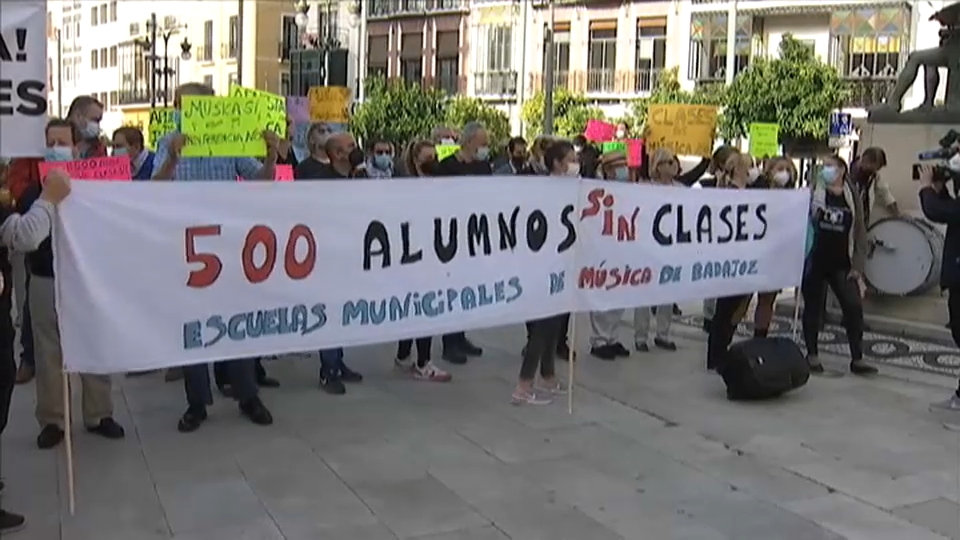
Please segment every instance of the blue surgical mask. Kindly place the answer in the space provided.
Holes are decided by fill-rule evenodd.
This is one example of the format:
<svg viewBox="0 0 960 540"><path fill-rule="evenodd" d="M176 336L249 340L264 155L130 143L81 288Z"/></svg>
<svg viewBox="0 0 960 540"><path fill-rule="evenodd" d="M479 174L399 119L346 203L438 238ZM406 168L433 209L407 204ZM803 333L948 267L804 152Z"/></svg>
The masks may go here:
<svg viewBox="0 0 960 540"><path fill-rule="evenodd" d="M393 158L391 155L383 154L379 154L374 156L373 165L378 169L386 171L393 167Z"/></svg>
<svg viewBox="0 0 960 540"><path fill-rule="evenodd" d="M478 148L476 154L477 159L483 161L487 160L489 156L490 150L488 146L483 146Z"/></svg>
<svg viewBox="0 0 960 540"><path fill-rule="evenodd" d="M73 149L72 147L64 146L53 146L45 149L44 157L45 161L52 162L68 162L74 160Z"/></svg>
<svg viewBox="0 0 960 540"><path fill-rule="evenodd" d="M629 169L626 167L619 167L615 169L615 174L614 178L616 181L625 182L629 181Z"/></svg>
<svg viewBox="0 0 960 540"><path fill-rule="evenodd" d="M89 139L97 138L100 134L100 123L96 121L88 121L84 126L81 131L84 136Z"/></svg>
<svg viewBox="0 0 960 540"><path fill-rule="evenodd" d="M833 166L823 166L819 171L818 175L818 179L823 183L832 183L836 180L838 173L837 167Z"/></svg>
<svg viewBox="0 0 960 540"><path fill-rule="evenodd" d="M124 147L119 147L121 148L113 148L112 153L114 157L120 156L124 156L128 155L128 149Z"/></svg>

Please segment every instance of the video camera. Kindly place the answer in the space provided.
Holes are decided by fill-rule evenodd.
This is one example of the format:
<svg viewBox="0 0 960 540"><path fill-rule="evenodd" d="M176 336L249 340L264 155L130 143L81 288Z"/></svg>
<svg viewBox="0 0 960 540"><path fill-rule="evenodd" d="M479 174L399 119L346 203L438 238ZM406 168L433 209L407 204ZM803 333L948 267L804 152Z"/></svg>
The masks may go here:
<svg viewBox="0 0 960 540"><path fill-rule="evenodd" d="M941 161L948 160L960 152L960 150L955 146L960 140L960 132L950 129L945 136L938 141L940 148L931 151L923 152L918 155L918 160L922 162L937 160ZM951 180L956 180L960 179L960 172L954 171L942 164L936 164L933 168L933 182L940 183L945 183ZM913 180L919 180L920 174L921 163L913 164ZM960 186L955 186L956 189L960 189Z"/></svg>

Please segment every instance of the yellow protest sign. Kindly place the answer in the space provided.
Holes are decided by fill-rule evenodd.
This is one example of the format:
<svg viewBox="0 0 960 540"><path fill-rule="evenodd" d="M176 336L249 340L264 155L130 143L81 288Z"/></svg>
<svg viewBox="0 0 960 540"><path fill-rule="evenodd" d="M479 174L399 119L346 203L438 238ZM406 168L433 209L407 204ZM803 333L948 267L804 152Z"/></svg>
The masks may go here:
<svg viewBox="0 0 960 540"><path fill-rule="evenodd" d="M151 149L155 149L157 144L164 136L177 130L176 115L176 110L172 108L156 108L150 110L149 115L147 139L147 146Z"/></svg>
<svg viewBox="0 0 960 540"><path fill-rule="evenodd" d="M262 121L270 104L262 97L238 97L184 96L182 100L181 123L181 132L187 136L188 143L183 150L184 157L261 157L266 155L266 147L262 134L264 127Z"/></svg>
<svg viewBox="0 0 960 540"><path fill-rule="evenodd" d="M760 159L772 157L779 155L779 125L775 123L753 123L750 125L749 140L749 151L751 156Z"/></svg>
<svg viewBox="0 0 960 540"><path fill-rule="evenodd" d="M454 154L459 150L460 146L458 145L440 145L436 145L437 158L439 162L440 161Z"/></svg>
<svg viewBox="0 0 960 540"><path fill-rule="evenodd" d="M309 89L308 95L310 106L310 119L314 122L323 122L344 124L349 121L349 109L351 98L351 90L347 87L316 86Z"/></svg>
<svg viewBox="0 0 960 540"><path fill-rule="evenodd" d="M267 106L267 108L263 115L261 122L263 129L270 130L282 138L286 136L286 102L285 97L260 90L247 88L236 85L231 85L229 92L229 97L254 97L263 99Z"/></svg>
<svg viewBox="0 0 960 540"><path fill-rule="evenodd" d="M645 143L651 156L660 147L668 148L678 155L686 155L708 157L712 154L717 120L717 107L713 106L673 104L649 105Z"/></svg>

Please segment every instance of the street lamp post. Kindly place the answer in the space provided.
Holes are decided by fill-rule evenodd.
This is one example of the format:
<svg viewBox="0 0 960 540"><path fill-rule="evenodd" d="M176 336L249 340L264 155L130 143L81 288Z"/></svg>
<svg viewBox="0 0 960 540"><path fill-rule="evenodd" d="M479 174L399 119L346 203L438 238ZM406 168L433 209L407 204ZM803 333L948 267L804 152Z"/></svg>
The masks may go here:
<svg viewBox="0 0 960 540"><path fill-rule="evenodd" d="M152 13L147 25L151 37L140 40L139 44L142 49L149 52L147 59L150 63L150 98L151 108L155 108L157 103L157 77L162 75L163 107L169 107L169 79L175 74L175 70L169 66L169 40L182 29L188 28L185 24L162 30L158 29L156 14ZM185 61L190 59L192 45L186 37L179 45L181 50L180 58ZM157 43L162 40L163 44L163 61L162 68L157 66L160 58L157 54Z"/></svg>
<svg viewBox="0 0 960 540"><path fill-rule="evenodd" d="M306 0L296 0L293 5L297 11L295 19L300 39L297 44L297 50L291 52L291 57L296 56L296 61L291 61L291 70L296 69L296 73L291 73L291 77L299 83L295 85L297 93L305 95L305 90L314 85L323 86L327 85L329 52L340 49L342 45L337 36L331 35L329 20L322 29L318 23L318 33L316 37L306 38L306 30L309 24L309 15L310 6ZM315 84L308 84L313 77L305 77L304 66L313 66L312 62L306 61L311 58L317 61Z"/></svg>

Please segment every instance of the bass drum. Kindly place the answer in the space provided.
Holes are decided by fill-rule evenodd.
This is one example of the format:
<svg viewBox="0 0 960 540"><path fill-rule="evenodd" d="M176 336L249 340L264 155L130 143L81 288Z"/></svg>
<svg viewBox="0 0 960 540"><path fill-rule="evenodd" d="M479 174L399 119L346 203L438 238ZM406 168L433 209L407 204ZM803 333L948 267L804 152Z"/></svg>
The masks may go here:
<svg viewBox="0 0 960 540"><path fill-rule="evenodd" d="M918 218L906 216L882 218L868 228L868 254L865 269L865 280L881 294L900 296L924 293L939 281L944 241L944 235L931 224Z"/></svg>

